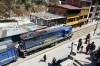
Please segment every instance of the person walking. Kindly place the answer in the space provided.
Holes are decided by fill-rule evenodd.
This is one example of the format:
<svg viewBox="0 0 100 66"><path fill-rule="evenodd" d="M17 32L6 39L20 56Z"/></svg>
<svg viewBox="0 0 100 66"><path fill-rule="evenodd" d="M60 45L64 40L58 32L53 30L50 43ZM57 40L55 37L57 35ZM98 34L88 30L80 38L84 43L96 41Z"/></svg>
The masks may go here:
<svg viewBox="0 0 100 66"><path fill-rule="evenodd" d="M56 58L54 57L52 61L53 65L54 66L55 66L56 62Z"/></svg>
<svg viewBox="0 0 100 66"><path fill-rule="evenodd" d="M89 43L88 44L90 43L90 39L91 37L89 33L86 37L85 44Z"/></svg>
<svg viewBox="0 0 100 66"><path fill-rule="evenodd" d="M94 43L94 40L91 44L90 50L90 54L93 54L93 50L95 50L95 46L96 47Z"/></svg>
<svg viewBox="0 0 100 66"><path fill-rule="evenodd" d="M82 39L80 38L78 42L77 51L78 52L82 44Z"/></svg>
<svg viewBox="0 0 100 66"><path fill-rule="evenodd" d="M87 55L90 49L90 45L89 43L86 47L86 53Z"/></svg>
<svg viewBox="0 0 100 66"><path fill-rule="evenodd" d="M43 58L44 58L44 62L46 62L46 55L44 55Z"/></svg>
<svg viewBox="0 0 100 66"><path fill-rule="evenodd" d="M81 46L80 54L81 53L83 53L83 46Z"/></svg>

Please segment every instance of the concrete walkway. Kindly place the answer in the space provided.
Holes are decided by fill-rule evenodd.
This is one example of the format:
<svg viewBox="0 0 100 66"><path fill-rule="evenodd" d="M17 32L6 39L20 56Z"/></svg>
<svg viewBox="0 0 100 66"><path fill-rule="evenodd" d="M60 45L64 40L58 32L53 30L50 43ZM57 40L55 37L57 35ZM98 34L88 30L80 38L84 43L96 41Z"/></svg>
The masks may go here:
<svg viewBox="0 0 100 66"><path fill-rule="evenodd" d="M98 61L93 61L94 56L92 55L87 55L86 52L85 47L86 49L87 44L84 44L84 40L83 39L83 44L84 48L83 53L77 53L77 58L76 59L85 66L95 66L97 62ZM100 32L100 30L99 28L96 32L96 33L93 37L93 32L89 33L91 34L91 41L90 42L94 41L96 46L96 51L100 45L100 35L97 36L96 34L99 32ZM81 38L85 38L85 36L84 36Z"/></svg>

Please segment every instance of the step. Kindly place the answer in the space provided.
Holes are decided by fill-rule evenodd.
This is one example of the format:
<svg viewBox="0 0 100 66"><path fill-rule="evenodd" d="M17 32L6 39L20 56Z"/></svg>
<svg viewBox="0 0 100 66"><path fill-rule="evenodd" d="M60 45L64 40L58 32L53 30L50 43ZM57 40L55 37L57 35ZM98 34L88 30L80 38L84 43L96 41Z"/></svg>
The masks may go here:
<svg viewBox="0 0 100 66"><path fill-rule="evenodd" d="M83 66L80 62L75 59L73 65L76 66Z"/></svg>
<svg viewBox="0 0 100 66"><path fill-rule="evenodd" d="M74 62L73 65L76 66L81 66L76 62Z"/></svg>

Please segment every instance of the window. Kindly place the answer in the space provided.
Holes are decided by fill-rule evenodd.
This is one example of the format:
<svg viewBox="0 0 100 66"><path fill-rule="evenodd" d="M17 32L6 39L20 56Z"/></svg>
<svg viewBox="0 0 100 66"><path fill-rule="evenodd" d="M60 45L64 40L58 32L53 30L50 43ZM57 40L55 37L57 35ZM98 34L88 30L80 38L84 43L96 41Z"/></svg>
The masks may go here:
<svg viewBox="0 0 100 66"><path fill-rule="evenodd" d="M83 2L83 6L85 6L86 2Z"/></svg>
<svg viewBox="0 0 100 66"><path fill-rule="evenodd" d="M84 18L87 18L87 15L85 15Z"/></svg>
<svg viewBox="0 0 100 66"><path fill-rule="evenodd" d="M99 14L100 13L96 13L95 16L98 16Z"/></svg>
<svg viewBox="0 0 100 66"><path fill-rule="evenodd" d="M68 18L68 22L72 22L73 20L73 18L69 19Z"/></svg>
<svg viewBox="0 0 100 66"><path fill-rule="evenodd" d="M95 5L95 0L93 0L92 3L92 5Z"/></svg>
<svg viewBox="0 0 100 66"><path fill-rule="evenodd" d="M98 5L100 5L100 0L99 1Z"/></svg>
<svg viewBox="0 0 100 66"><path fill-rule="evenodd" d="M93 7L92 6L90 11L93 11Z"/></svg>
<svg viewBox="0 0 100 66"><path fill-rule="evenodd" d="M91 4L91 2L87 2L86 5L86 6L90 6Z"/></svg>
<svg viewBox="0 0 100 66"><path fill-rule="evenodd" d="M86 10L84 9L82 10L80 11L83 12Z"/></svg>
<svg viewBox="0 0 100 66"><path fill-rule="evenodd" d="M51 32L50 34L48 34L51 38L53 36Z"/></svg>
<svg viewBox="0 0 100 66"><path fill-rule="evenodd" d="M92 14L90 14L89 17L90 19L92 16Z"/></svg>
<svg viewBox="0 0 100 66"><path fill-rule="evenodd" d="M89 11L89 9L84 10L87 11Z"/></svg>
<svg viewBox="0 0 100 66"><path fill-rule="evenodd" d="M1 38L0 41L1 42L5 40Z"/></svg>
<svg viewBox="0 0 100 66"><path fill-rule="evenodd" d="M75 21L75 18L73 18L73 21Z"/></svg>
<svg viewBox="0 0 100 66"><path fill-rule="evenodd" d="M83 16L80 16L80 19L83 19Z"/></svg>
<svg viewBox="0 0 100 66"><path fill-rule="evenodd" d="M77 17L76 20L79 20L79 17Z"/></svg>
<svg viewBox="0 0 100 66"><path fill-rule="evenodd" d="M90 6L91 2L83 2L83 6Z"/></svg>
<svg viewBox="0 0 100 66"><path fill-rule="evenodd" d="M6 53L2 53L2 56L6 56Z"/></svg>

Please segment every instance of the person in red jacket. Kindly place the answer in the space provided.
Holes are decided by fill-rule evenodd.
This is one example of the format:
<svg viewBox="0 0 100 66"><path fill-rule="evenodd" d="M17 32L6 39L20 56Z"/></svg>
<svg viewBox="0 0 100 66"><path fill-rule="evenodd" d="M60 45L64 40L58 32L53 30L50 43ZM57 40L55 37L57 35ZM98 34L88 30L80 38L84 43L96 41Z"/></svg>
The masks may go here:
<svg viewBox="0 0 100 66"><path fill-rule="evenodd" d="M86 53L88 54L89 51L91 46L90 45L89 43L86 48Z"/></svg>

